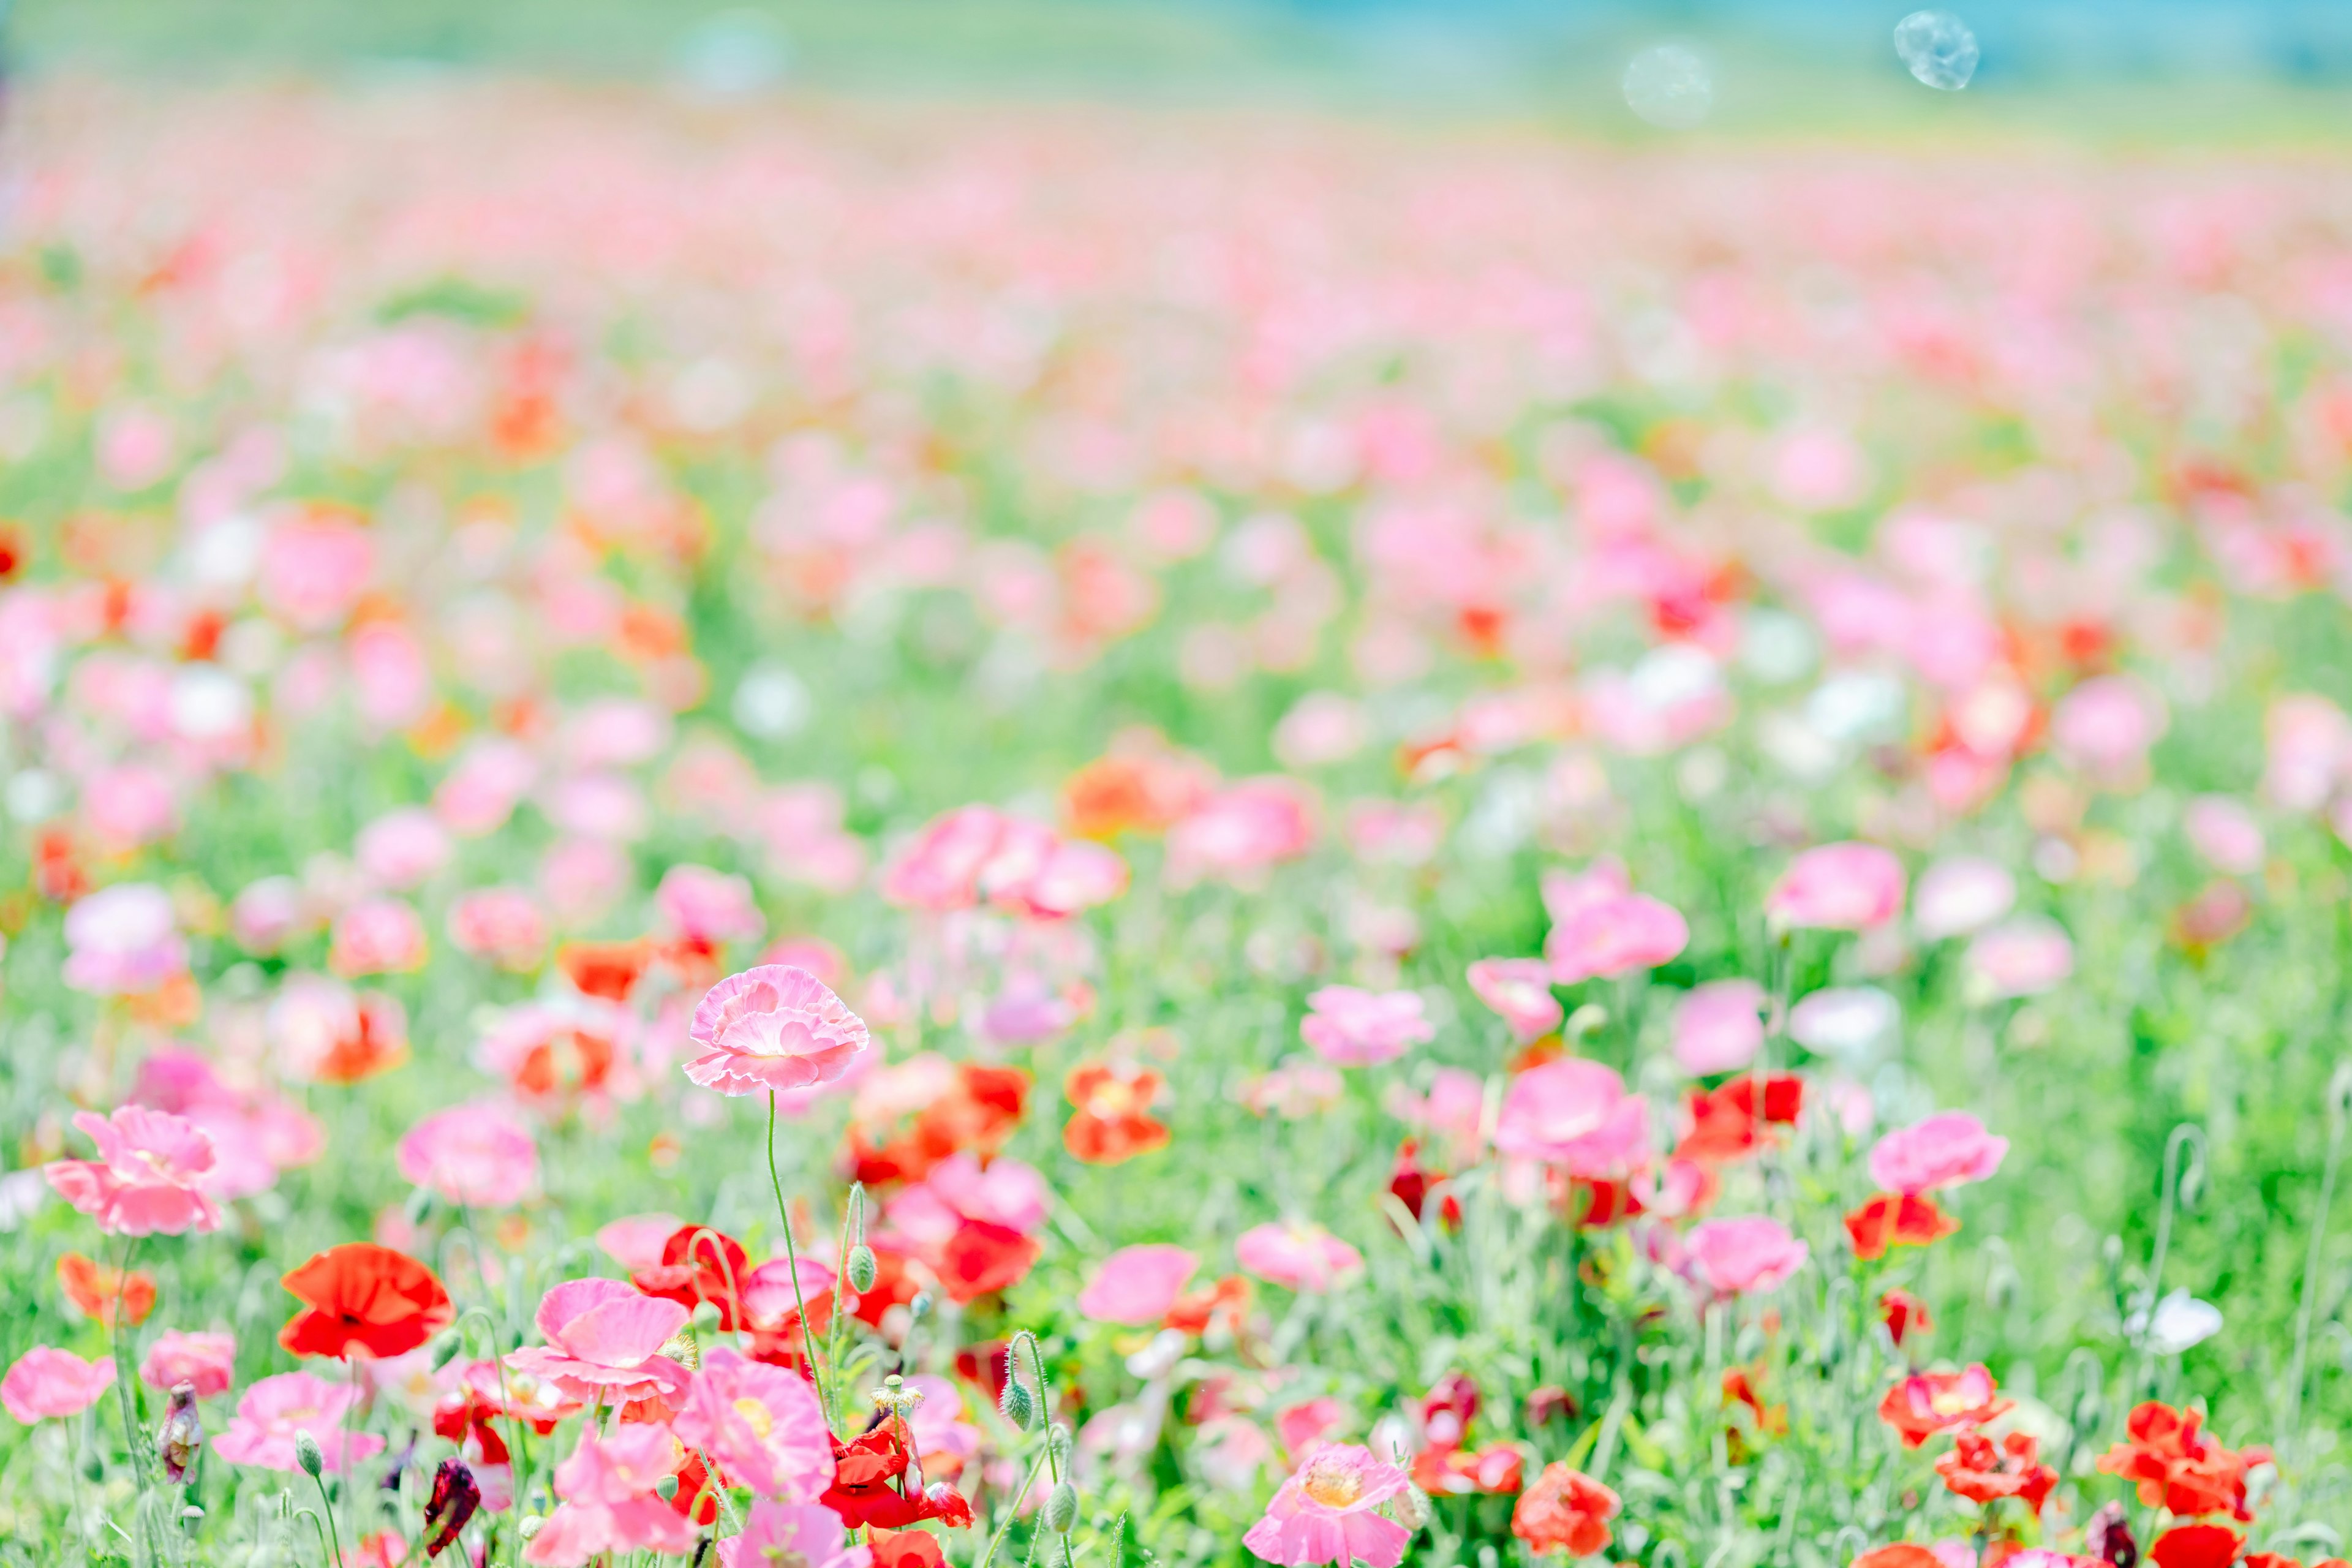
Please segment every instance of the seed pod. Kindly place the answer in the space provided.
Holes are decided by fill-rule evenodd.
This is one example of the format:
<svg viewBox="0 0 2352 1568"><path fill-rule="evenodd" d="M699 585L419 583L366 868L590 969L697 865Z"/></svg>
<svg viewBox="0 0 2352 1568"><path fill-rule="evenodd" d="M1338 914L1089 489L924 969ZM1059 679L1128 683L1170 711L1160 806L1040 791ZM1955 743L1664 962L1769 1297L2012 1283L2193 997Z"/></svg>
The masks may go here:
<svg viewBox="0 0 2352 1568"><path fill-rule="evenodd" d="M852 1289L862 1295L874 1288L878 1276L878 1264L875 1254L869 1247L861 1242L852 1247L847 1260L846 1278Z"/></svg>
<svg viewBox="0 0 2352 1568"><path fill-rule="evenodd" d="M1050 1491L1042 1510L1042 1520L1045 1528L1057 1534L1067 1534L1076 1523L1078 1508L1078 1500L1076 1486L1066 1480L1055 1485Z"/></svg>
<svg viewBox="0 0 2352 1568"><path fill-rule="evenodd" d="M294 1437L295 1457L301 1470L315 1480L321 1476L323 1469L323 1455L317 1439L306 1429L298 1429Z"/></svg>
<svg viewBox="0 0 2352 1568"><path fill-rule="evenodd" d="M1034 1429L1037 1413L1036 1403L1025 1385L1009 1371L999 1399L1000 1411L1007 1421L1016 1428L1024 1431Z"/></svg>
<svg viewBox="0 0 2352 1568"><path fill-rule="evenodd" d="M1409 1483L1393 1500L1392 1508L1397 1521L1410 1531L1417 1531L1428 1523L1433 1512L1431 1500L1427 1494L1417 1486Z"/></svg>
<svg viewBox="0 0 2352 1568"><path fill-rule="evenodd" d="M667 1502L675 1499L678 1487L678 1480L676 1475L661 1477L656 1483L654 1489L656 1494L663 1501Z"/></svg>

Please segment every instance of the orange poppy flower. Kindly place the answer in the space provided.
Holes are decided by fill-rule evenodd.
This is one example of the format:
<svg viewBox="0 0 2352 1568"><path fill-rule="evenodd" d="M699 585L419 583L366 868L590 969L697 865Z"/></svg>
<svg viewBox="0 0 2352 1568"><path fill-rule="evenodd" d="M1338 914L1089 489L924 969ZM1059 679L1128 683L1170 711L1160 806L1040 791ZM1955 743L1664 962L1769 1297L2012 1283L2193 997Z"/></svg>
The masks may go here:
<svg viewBox="0 0 2352 1568"><path fill-rule="evenodd" d="M1942 1568L1941 1559L1926 1548L1906 1542L1899 1542L1862 1553L1854 1559L1851 1568Z"/></svg>
<svg viewBox="0 0 2352 1568"><path fill-rule="evenodd" d="M118 1300L125 1325L135 1326L146 1321L156 1302L156 1283L152 1276L142 1270L134 1270L126 1276L117 1269L76 1253L68 1253L58 1259L57 1277L69 1301L86 1317L104 1326L112 1326Z"/></svg>
<svg viewBox="0 0 2352 1568"><path fill-rule="evenodd" d="M1065 1127L1064 1142L1071 1153L1087 1163L1115 1164L1167 1144L1171 1131L1147 1112L1161 1089L1161 1077L1152 1071L1093 1062L1074 1068L1065 1081L1065 1093L1077 1111Z"/></svg>
<svg viewBox="0 0 2352 1568"><path fill-rule="evenodd" d="M1618 1513L1621 1505L1617 1493L1562 1461L1548 1465L1520 1498L1513 1511L1512 1531L1537 1553L1561 1552L1571 1557L1586 1557L1603 1550L1612 1539L1609 1521Z"/></svg>
<svg viewBox="0 0 2352 1568"><path fill-rule="evenodd" d="M1958 1373L1922 1373L1900 1379L1889 1388L1879 1405L1879 1415L1898 1432L1906 1447L1918 1447L1937 1432L1978 1426L2009 1410L2014 1402L1996 1396L1996 1382L1980 1363Z"/></svg>
<svg viewBox="0 0 2352 1568"><path fill-rule="evenodd" d="M1936 1469L1952 1493L1969 1500L1988 1504L2002 1498L2016 1497L2037 1515L2059 1479L2056 1470L2038 1461L2038 1443L2023 1432L2011 1432L1999 1444L1977 1432L1962 1432L1957 1436L1955 1447L1937 1460Z"/></svg>
<svg viewBox="0 0 2352 1568"><path fill-rule="evenodd" d="M405 1016L397 999L380 992L360 992L354 996L355 1005L342 1030L311 1069L310 1078L322 1084L352 1085L400 1066L409 1058Z"/></svg>
<svg viewBox="0 0 2352 1568"><path fill-rule="evenodd" d="M1244 1319L1252 1294L1250 1282L1242 1276L1230 1274L1207 1289L1180 1296L1163 1318L1163 1327L1195 1335L1205 1333L1214 1320L1221 1316L1236 1331Z"/></svg>
<svg viewBox="0 0 2352 1568"><path fill-rule="evenodd" d="M354 1355L388 1359L415 1349L454 1321L454 1304L441 1281L422 1263L399 1252L370 1243L348 1243L318 1254L281 1278L283 1286L306 1305L280 1330L279 1344L294 1355L347 1359Z"/></svg>
<svg viewBox="0 0 2352 1568"><path fill-rule="evenodd" d="M1877 1194L1843 1218L1858 1260L1870 1261L1882 1258L1892 1246L1927 1246L1958 1231L1960 1222L1943 1213L1931 1196L1922 1194Z"/></svg>
<svg viewBox="0 0 2352 1568"><path fill-rule="evenodd" d="M955 1064L950 1083L900 1130L893 1119L876 1125L853 1124L849 1137L850 1175L870 1185L921 1180L937 1163L960 1151L983 1156L997 1152L1024 1117L1032 1075L1021 1068L967 1062Z"/></svg>
<svg viewBox="0 0 2352 1568"><path fill-rule="evenodd" d="M586 995L614 1002L625 1002L655 955L651 942L642 940L625 942L583 942L566 943L557 953L556 963L576 989Z"/></svg>
<svg viewBox="0 0 2352 1568"><path fill-rule="evenodd" d="M2149 1400L2134 1408L2126 1421L2127 1442L2115 1446L2096 1462L2099 1470L2134 1482L2142 1503L2184 1516L2229 1511L2242 1520L2252 1517L2246 1506L2245 1472L2270 1458L2269 1449L2258 1446L2233 1452L2200 1430L2200 1413Z"/></svg>

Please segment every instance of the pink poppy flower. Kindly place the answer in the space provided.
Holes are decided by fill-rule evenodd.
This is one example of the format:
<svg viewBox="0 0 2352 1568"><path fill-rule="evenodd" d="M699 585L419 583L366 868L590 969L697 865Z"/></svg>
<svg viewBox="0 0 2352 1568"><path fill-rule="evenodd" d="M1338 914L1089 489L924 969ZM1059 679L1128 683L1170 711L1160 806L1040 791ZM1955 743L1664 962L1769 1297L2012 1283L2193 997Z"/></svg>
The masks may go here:
<svg viewBox="0 0 2352 1568"><path fill-rule="evenodd" d="M593 838L570 837L552 845L540 861L538 886L563 926L573 929L591 924L606 913L633 884L634 869L628 853L616 845Z"/></svg>
<svg viewBox="0 0 2352 1568"><path fill-rule="evenodd" d="M782 1503L761 1500L752 1505L740 1533L718 1542L719 1568L780 1568L788 1563L803 1568L869 1568L872 1553L866 1545L847 1543L845 1528L839 1515L815 1503Z"/></svg>
<svg viewBox="0 0 2352 1568"><path fill-rule="evenodd" d="M1458 1164L1475 1163L1479 1152L1485 1106L1485 1081L1475 1074L1459 1068L1441 1068L1433 1076L1427 1095L1416 1096L1401 1085L1393 1087L1386 1102L1391 1113L1407 1125L1444 1140L1449 1156Z"/></svg>
<svg viewBox="0 0 2352 1568"><path fill-rule="evenodd" d="M1321 1292L1360 1271L1364 1263L1358 1249L1318 1226L1293 1222L1263 1224L1242 1234L1235 1241L1235 1258L1242 1268L1267 1281L1298 1292Z"/></svg>
<svg viewBox="0 0 2352 1568"><path fill-rule="evenodd" d="M460 837L479 837L501 827L538 779L539 764L529 750L514 741L494 737L471 742L436 791L432 808L444 824Z"/></svg>
<svg viewBox="0 0 2352 1568"><path fill-rule="evenodd" d="M980 875L980 889L993 903L1039 920L1058 920L1110 901L1127 890L1129 871L1124 859L1108 847L1088 841L1063 839L1041 826L1007 819L1007 830Z"/></svg>
<svg viewBox="0 0 2352 1568"><path fill-rule="evenodd" d="M1692 1228L1684 1238L1683 1268L1695 1282L1716 1295L1725 1297L1766 1291L1777 1288L1806 1262L1810 1252L1807 1244L1793 1237L1779 1221L1764 1215L1751 1215L1705 1221Z"/></svg>
<svg viewBox="0 0 2352 1568"><path fill-rule="evenodd" d="M25 1352L0 1379L0 1403L16 1421L29 1426L42 1419L76 1415L95 1404L116 1379L116 1365L110 1357L89 1363L68 1352L37 1345Z"/></svg>
<svg viewBox="0 0 2352 1568"><path fill-rule="evenodd" d="M1973 1114L1947 1110L1884 1135L1874 1147L1867 1162L1873 1181L1884 1191L1905 1194L1914 1194L1986 1179L1997 1173L2009 1146L2008 1139L1990 1133Z"/></svg>
<svg viewBox="0 0 2352 1568"><path fill-rule="evenodd" d="M243 889L231 902L228 916L230 931L240 946L257 955L273 955L313 922L300 883L288 875L259 879Z"/></svg>
<svg viewBox="0 0 2352 1568"><path fill-rule="evenodd" d="M660 1266L666 1242L686 1222L667 1211L628 1216L607 1223L595 1233L596 1243L624 1268L633 1273Z"/></svg>
<svg viewBox="0 0 2352 1568"><path fill-rule="evenodd" d="M378 973L408 973L423 966L426 953L426 934L415 908L399 899L371 898L352 906L337 917L331 928L329 969L345 979Z"/></svg>
<svg viewBox="0 0 2352 1568"><path fill-rule="evenodd" d="M667 870L654 896L656 906L671 929L692 940L714 945L756 939L765 929L765 921L754 900L750 882L742 877L726 875L699 865L677 864Z"/></svg>
<svg viewBox="0 0 2352 1568"><path fill-rule="evenodd" d="M2262 869L2267 852L2263 831L2251 810L2232 797L2207 794L2192 799L2183 816L2183 830L2195 852L2217 871L2232 875L2250 875Z"/></svg>
<svg viewBox="0 0 2352 1568"><path fill-rule="evenodd" d="M451 1203L490 1208L508 1206L526 1196L537 1184L539 1163L533 1134L509 1111L497 1104L482 1102L453 1107L421 1120L399 1141L394 1154L403 1178Z"/></svg>
<svg viewBox="0 0 2352 1568"><path fill-rule="evenodd" d="M1318 830L1314 794L1297 781L1278 776L1239 781L1217 792L1169 830L1165 878L1171 886L1183 887L1213 877L1240 885L1255 884L1274 865L1304 856L1311 848Z"/></svg>
<svg viewBox="0 0 2352 1568"><path fill-rule="evenodd" d="M804 1379L791 1371L751 1360L730 1348L719 1345L707 1352L673 1423L678 1436L717 1463L728 1476L758 1494L796 1501L814 1501L835 1476L832 1440L816 1397Z"/></svg>
<svg viewBox="0 0 2352 1568"><path fill-rule="evenodd" d="M1346 1423L1349 1412L1336 1398L1326 1395L1287 1406L1276 1413L1275 1426L1289 1461L1295 1468L1326 1445Z"/></svg>
<svg viewBox="0 0 2352 1568"><path fill-rule="evenodd" d="M1320 988L1307 997L1310 1011L1300 1023L1302 1039L1326 1059L1341 1066L1368 1066L1394 1058L1412 1045L1433 1039L1435 1031L1423 1016L1423 998L1409 990L1376 994L1343 984Z"/></svg>
<svg viewBox="0 0 2352 1568"><path fill-rule="evenodd" d="M1937 860L1919 879L1914 901L1913 923L1922 941L1934 942L1980 931L2009 912L2015 903L2016 883L2012 873L1996 862L1975 857L1957 856Z"/></svg>
<svg viewBox="0 0 2352 1568"><path fill-rule="evenodd" d="M83 792L82 814L99 845L112 853L127 853L166 837L177 826L178 808L171 782L154 769L133 763L104 770L89 780Z"/></svg>
<svg viewBox="0 0 2352 1568"><path fill-rule="evenodd" d="M1559 1027L1565 1014L1561 1004L1552 992L1549 965L1541 959L1489 958L1473 962L1467 968L1467 981L1479 1001L1501 1016L1519 1042L1529 1042Z"/></svg>
<svg viewBox="0 0 2352 1568"><path fill-rule="evenodd" d="M1631 880L1622 862L1609 856L1593 860L1582 872L1572 873L1558 868L1547 870L1540 879L1540 896L1547 913L1554 925L1565 924L1579 914L1631 892Z"/></svg>
<svg viewBox="0 0 2352 1568"><path fill-rule="evenodd" d="M1644 894L1622 893L1579 903L1566 918L1559 920L1546 938L1545 953L1555 984L1570 984L1591 978L1607 978L1663 964L1682 952L1688 941L1688 927L1683 916L1671 906Z"/></svg>
<svg viewBox="0 0 2352 1568"><path fill-rule="evenodd" d="M187 954L168 894L148 883L124 883L107 888L77 900L67 912L63 929L68 950L60 975L67 986L88 993L107 995L152 991L185 971Z"/></svg>
<svg viewBox="0 0 2352 1568"><path fill-rule="evenodd" d="M617 1404L655 1395L674 1396L686 1391L687 1370L659 1351L691 1316L688 1308L677 1302L642 1295L625 1282L601 1279L583 1279L559 1284L545 1294L534 1319L548 1343L517 1350L506 1356L506 1365L550 1383L571 1399Z"/></svg>
<svg viewBox="0 0 2352 1568"><path fill-rule="evenodd" d="M1969 989L1986 1001L2037 994L2054 989L2072 974L2074 965L2074 944L2065 931L2047 917L2021 915L1978 936L1969 945L1967 957Z"/></svg>
<svg viewBox="0 0 2352 1568"><path fill-rule="evenodd" d="M1370 727L1360 705L1349 697L1328 690L1306 693L1277 722L1271 735L1271 749L1285 767L1302 770L1344 761L1359 752L1370 738Z"/></svg>
<svg viewBox="0 0 2352 1568"><path fill-rule="evenodd" d="M77 1113L72 1123L98 1144L98 1162L58 1161L43 1167L51 1186L108 1234L139 1236L216 1230L221 1212L206 1192L216 1160L211 1138L185 1118L136 1105L124 1105L104 1119L87 1111Z"/></svg>
<svg viewBox="0 0 2352 1568"><path fill-rule="evenodd" d="M583 1429L574 1450L556 1469L553 1484L562 1501L522 1552L524 1561L542 1568L579 1568L600 1554L650 1551L680 1554L691 1550L695 1531L690 1521L655 1490L661 1481L677 1473L688 1455L669 1428L648 1423L621 1425L610 1436L600 1438L593 1427Z"/></svg>
<svg viewBox="0 0 2352 1568"><path fill-rule="evenodd" d="M2352 721L2331 700L2313 694L2292 694L2275 700L2266 714L2266 766L2263 790L2271 801L2291 811L2314 811L2326 805L2352 773Z"/></svg>
<svg viewBox="0 0 2352 1568"><path fill-rule="evenodd" d="M197 1399L208 1399L227 1392L235 1381L235 1336L226 1332L185 1332L174 1330L163 1331L151 1347L139 1370L141 1380L152 1387L167 1393L183 1383L193 1386Z"/></svg>
<svg viewBox="0 0 2352 1568"><path fill-rule="evenodd" d="M530 893L518 888L499 886L472 890L459 896L451 905L446 925L452 941L460 952L515 973L528 973L539 967L551 934L547 915Z"/></svg>
<svg viewBox="0 0 2352 1568"><path fill-rule="evenodd" d="M2051 716L2050 734L2053 751L2097 784L2130 784L2143 769L2147 752L2168 727L2168 713L2162 697L2152 688L2131 675L2096 677L2077 686L2057 703Z"/></svg>
<svg viewBox="0 0 2352 1568"><path fill-rule="evenodd" d="M331 1383L308 1373L297 1372L264 1378L247 1388L227 1427L210 1442L215 1452L231 1463L291 1473L299 1470L296 1451L296 1435L306 1430L320 1446L327 1472L336 1474L381 1452L387 1444L380 1435L342 1431L343 1415L359 1393L347 1384Z"/></svg>
<svg viewBox="0 0 2352 1568"><path fill-rule="evenodd" d="M1003 832L1003 815L985 805L973 805L951 811L931 820L883 869L881 889L885 899L900 906L940 912L971 907L978 901L980 876Z"/></svg>
<svg viewBox="0 0 2352 1568"><path fill-rule="evenodd" d="M373 570L374 553L371 534L354 524L324 516L283 523L273 531L265 543L261 564L261 589L264 601L304 631L318 631L341 619L357 601Z"/></svg>
<svg viewBox="0 0 2352 1568"><path fill-rule="evenodd" d="M1603 1064L1579 1058L1559 1058L1516 1076L1507 1090L1496 1124L1495 1144L1503 1154L1559 1165L1571 1174L1598 1179L1620 1179L1643 1168L1649 1160L1649 1129L1646 1102L1641 1096L1626 1094L1621 1075Z"/></svg>
<svg viewBox="0 0 2352 1568"><path fill-rule="evenodd" d="M1412 1532L1403 1525L1375 1511L1379 1506L1403 1492L1410 1481L1404 1470L1378 1459L1370 1449L1355 1445L1330 1445L1318 1450L1299 1470L1286 1480L1269 1502L1265 1515L1245 1532L1243 1544L1257 1558L1289 1568L1361 1562L1370 1568L1398 1568Z"/></svg>
<svg viewBox="0 0 2352 1568"><path fill-rule="evenodd" d="M1764 1041L1762 1012L1766 998L1760 985L1748 979L1733 978L1704 984L1685 994L1675 1005L1673 1050L1676 1062L1686 1073L1702 1076L1738 1070L1754 1060Z"/></svg>
<svg viewBox="0 0 2352 1568"><path fill-rule="evenodd" d="M1874 845L1850 841L1817 847L1798 856L1769 893L1766 903L1767 915L1778 928L1858 931L1883 924L1901 912L1906 892L1906 875L1899 860L1891 852Z"/></svg>
<svg viewBox="0 0 2352 1568"><path fill-rule="evenodd" d="M354 842L353 858L363 873L380 888L405 891L425 881L448 864L454 851L448 832L432 813L421 807L407 807L380 816L361 829Z"/></svg>
<svg viewBox="0 0 2352 1568"><path fill-rule="evenodd" d="M840 1080L869 1043L866 1026L835 994L804 970L763 964L722 980L703 997L694 1015L689 1034L705 1053L685 1065L686 1076L696 1084L732 1096L760 1091L801 1089Z"/></svg>
<svg viewBox="0 0 2352 1568"><path fill-rule="evenodd" d="M970 1153L959 1152L937 1163L921 1182L909 1185L888 1200L887 1212L892 1226L921 1247L943 1246L966 1221L993 1226L1024 1236L1034 1234L1045 1223L1052 1189L1035 1167L1003 1155L991 1160L985 1168Z"/></svg>
<svg viewBox="0 0 2352 1568"><path fill-rule="evenodd" d="M1092 1321L1139 1326L1155 1324L1166 1316L1198 1268L1196 1255L1182 1247L1171 1245L1146 1244L1119 1248L1099 1265L1076 1300L1079 1314Z"/></svg>

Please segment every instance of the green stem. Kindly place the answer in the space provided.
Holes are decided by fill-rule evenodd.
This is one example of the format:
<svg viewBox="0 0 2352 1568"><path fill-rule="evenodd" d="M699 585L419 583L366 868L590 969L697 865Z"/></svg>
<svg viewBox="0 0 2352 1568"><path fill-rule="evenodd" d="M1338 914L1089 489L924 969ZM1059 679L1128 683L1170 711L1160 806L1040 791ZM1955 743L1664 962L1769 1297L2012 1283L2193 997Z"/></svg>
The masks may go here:
<svg viewBox="0 0 2352 1568"><path fill-rule="evenodd" d="M325 1514L327 1529L333 1541L332 1555L328 1568L341 1568L344 1559L340 1545L340 1533L335 1521L333 1507L324 1485L323 1473L311 1477L321 1499L321 1511Z"/></svg>
<svg viewBox="0 0 2352 1568"><path fill-rule="evenodd" d="M829 1378L815 1355L802 1285L798 1276L796 1251L790 1214L786 1205L776 1164L774 1145L777 1113L777 1093L772 1089L768 1095L767 1163L779 1211L803 1351L829 1428L837 1429L837 1416Z"/></svg>

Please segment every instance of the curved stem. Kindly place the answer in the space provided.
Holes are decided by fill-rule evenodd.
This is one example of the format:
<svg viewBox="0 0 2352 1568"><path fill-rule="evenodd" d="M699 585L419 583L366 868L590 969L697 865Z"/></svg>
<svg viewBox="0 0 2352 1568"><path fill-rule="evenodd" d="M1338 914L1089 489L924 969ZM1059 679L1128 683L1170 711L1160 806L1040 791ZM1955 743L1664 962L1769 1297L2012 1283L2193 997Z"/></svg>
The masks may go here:
<svg viewBox="0 0 2352 1568"><path fill-rule="evenodd" d="M777 1094L772 1089L768 1094L767 1162L780 1217L803 1352L829 1427L837 1429L837 1415L828 1376L815 1356L797 1263L793 1227L776 1165L774 1143L777 1115Z"/></svg>
<svg viewBox="0 0 2352 1568"><path fill-rule="evenodd" d="M2331 1126L2319 1196L2312 1224L2302 1281L2296 1329L2288 1383L2286 1415L2281 1436L2282 1444L2297 1442L2309 1341L2315 1301L2315 1291L2331 1204L2347 1129L2347 1097L2352 1097L2352 1065L2338 1070L2330 1084L2328 1100Z"/></svg>

